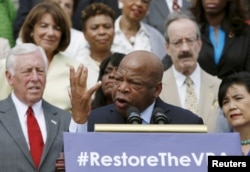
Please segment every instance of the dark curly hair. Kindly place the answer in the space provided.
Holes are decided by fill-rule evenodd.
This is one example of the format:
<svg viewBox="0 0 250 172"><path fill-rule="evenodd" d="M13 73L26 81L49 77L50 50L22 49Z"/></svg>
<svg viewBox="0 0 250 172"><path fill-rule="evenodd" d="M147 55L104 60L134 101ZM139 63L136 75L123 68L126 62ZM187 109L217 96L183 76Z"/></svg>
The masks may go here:
<svg viewBox="0 0 250 172"><path fill-rule="evenodd" d="M83 10L81 15L82 29L84 32L86 29L86 23L88 20L88 19L97 15L103 15L111 17L111 18L114 24L115 18L115 13L113 9L107 5L106 5L102 3L93 3L89 5Z"/></svg>

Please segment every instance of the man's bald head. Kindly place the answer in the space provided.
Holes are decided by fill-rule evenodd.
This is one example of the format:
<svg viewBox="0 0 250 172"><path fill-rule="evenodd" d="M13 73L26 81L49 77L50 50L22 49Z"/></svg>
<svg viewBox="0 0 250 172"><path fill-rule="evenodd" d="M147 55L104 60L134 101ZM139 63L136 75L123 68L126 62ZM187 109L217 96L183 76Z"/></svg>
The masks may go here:
<svg viewBox="0 0 250 172"><path fill-rule="evenodd" d="M158 57L154 54L148 51L142 50L136 50L126 55L121 62L118 68L119 70L120 66L122 68L125 66L127 66L133 69L139 69L142 71L141 75L148 75L153 81L158 82L162 80L163 73L164 71L163 64L159 57Z"/></svg>
<svg viewBox="0 0 250 172"><path fill-rule="evenodd" d="M127 109L131 106L134 106L138 108L141 113L149 106L154 102L159 95L161 91L162 87L163 65L161 61L157 56L150 52L141 50L139 51L134 51L126 55L121 62L116 72L114 79L115 81L113 89L113 99L116 105L116 108L119 113L126 116Z"/></svg>

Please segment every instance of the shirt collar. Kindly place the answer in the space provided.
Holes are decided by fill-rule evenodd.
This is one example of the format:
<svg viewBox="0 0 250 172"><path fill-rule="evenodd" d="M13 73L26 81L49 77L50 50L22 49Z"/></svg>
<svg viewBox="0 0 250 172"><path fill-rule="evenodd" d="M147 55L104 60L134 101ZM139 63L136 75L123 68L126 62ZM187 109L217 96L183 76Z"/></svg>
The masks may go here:
<svg viewBox="0 0 250 172"><path fill-rule="evenodd" d="M187 76L184 75L176 70L174 66L173 65L173 70L174 76L176 79L177 86L179 87L183 85ZM199 79L201 76L200 77L201 73L201 69L198 63L197 62L197 66L193 73L190 75L189 76L192 80L195 86L197 83L198 82L201 80Z"/></svg>
<svg viewBox="0 0 250 172"><path fill-rule="evenodd" d="M151 118L155 104L155 100L152 104L141 113L141 118L146 122L149 124L150 124Z"/></svg>
<svg viewBox="0 0 250 172"><path fill-rule="evenodd" d="M19 116L24 117L26 114L28 107L25 103L21 102L16 96L14 92L12 90L11 97L12 99L17 111L18 115ZM42 100L41 100L36 103L32 105L32 108L34 112L34 114L42 114L38 112L42 111Z"/></svg>
<svg viewBox="0 0 250 172"><path fill-rule="evenodd" d="M122 15L118 17L115 22L115 32L116 34L120 34L123 33L120 27L120 23L122 16ZM146 24L141 21L140 24L140 28L137 33L137 34L144 33L148 36L149 36L148 30L146 28Z"/></svg>

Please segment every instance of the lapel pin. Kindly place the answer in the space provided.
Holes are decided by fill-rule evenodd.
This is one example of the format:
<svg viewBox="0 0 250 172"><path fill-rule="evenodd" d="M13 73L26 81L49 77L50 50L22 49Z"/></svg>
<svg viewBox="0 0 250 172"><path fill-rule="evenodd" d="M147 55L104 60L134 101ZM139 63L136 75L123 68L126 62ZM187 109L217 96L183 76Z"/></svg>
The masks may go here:
<svg viewBox="0 0 250 172"><path fill-rule="evenodd" d="M53 120L51 120L52 123L56 125L57 125L57 122Z"/></svg>

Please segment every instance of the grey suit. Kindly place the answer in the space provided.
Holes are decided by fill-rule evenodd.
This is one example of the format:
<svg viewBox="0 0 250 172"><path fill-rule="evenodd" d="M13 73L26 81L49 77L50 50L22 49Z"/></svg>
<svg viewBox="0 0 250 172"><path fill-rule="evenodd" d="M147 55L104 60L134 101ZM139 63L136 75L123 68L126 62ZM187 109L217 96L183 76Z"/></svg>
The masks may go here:
<svg viewBox="0 0 250 172"><path fill-rule="evenodd" d="M201 68L201 83L200 87L199 108L198 107L199 114L196 114L201 117L208 128L208 132L215 132L217 116L219 108L218 105L218 101L217 96L219 87L221 80L214 76L210 75L203 70ZM162 92L161 92L160 96L165 102L181 107L181 102L179 97L178 90L173 71L173 66L171 66L168 70L164 72L163 78L162 82L163 82Z"/></svg>
<svg viewBox="0 0 250 172"><path fill-rule="evenodd" d="M144 21L145 22L150 25L157 29L158 30L164 35L165 29L165 21L168 16L168 15L170 12L165 0L152 0L150 4L149 10L147 15L145 16ZM191 7L192 3L191 0L183 0L183 2L182 7L183 11L188 11L189 7Z"/></svg>
<svg viewBox="0 0 250 172"><path fill-rule="evenodd" d="M26 140L25 139L20 123L15 106L10 96L6 99L0 101L0 163L0 167L1 171L6 172L37 172L33 163ZM56 159L59 157L59 153L63 151L63 132L68 130L71 117L69 113L58 108L50 104L43 100L42 105L45 116L45 120L47 132L47 138L42 156L41 162L40 163L39 172L54 172L55 170Z"/></svg>

